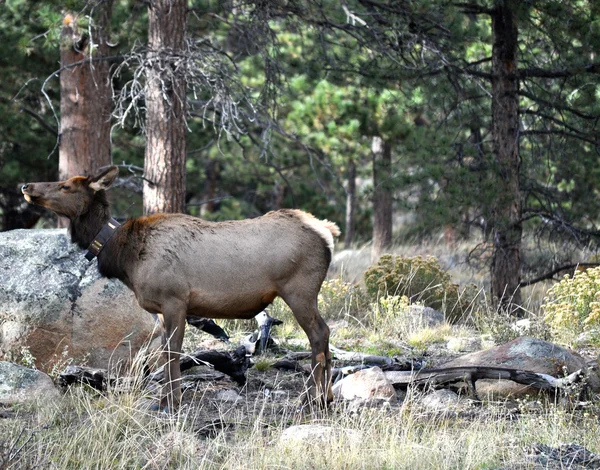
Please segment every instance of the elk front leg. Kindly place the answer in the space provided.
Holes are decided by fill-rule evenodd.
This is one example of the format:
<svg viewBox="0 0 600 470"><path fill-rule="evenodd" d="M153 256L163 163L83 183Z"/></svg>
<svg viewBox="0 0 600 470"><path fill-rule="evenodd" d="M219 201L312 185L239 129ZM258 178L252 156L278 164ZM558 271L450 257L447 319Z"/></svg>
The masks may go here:
<svg viewBox="0 0 600 470"><path fill-rule="evenodd" d="M178 303L175 302L163 309L164 325L163 344L165 359L165 373L160 406L162 410L173 412L177 411L181 400L181 383L180 356L182 352L182 347L185 325L185 317L186 315L185 306Z"/></svg>

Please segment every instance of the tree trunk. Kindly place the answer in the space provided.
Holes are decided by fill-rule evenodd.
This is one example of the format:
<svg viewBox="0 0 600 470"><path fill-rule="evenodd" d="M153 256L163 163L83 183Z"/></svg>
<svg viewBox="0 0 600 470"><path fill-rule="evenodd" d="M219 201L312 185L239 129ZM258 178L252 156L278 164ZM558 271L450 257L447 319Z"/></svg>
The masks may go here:
<svg viewBox="0 0 600 470"><path fill-rule="evenodd" d="M215 210L215 198L217 186L217 182L219 173L219 166L218 161L214 160L210 160L206 167L206 202L205 211L208 213L213 213Z"/></svg>
<svg viewBox="0 0 600 470"><path fill-rule="evenodd" d="M345 229L344 247L347 249L351 247L354 237L354 227L356 203L356 165L354 160L350 159L348 163L347 176L347 191L346 206Z"/></svg>
<svg viewBox="0 0 600 470"><path fill-rule="evenodd" d="M150 214L160 212L183 212L185 208L186 116L186 92L185 69L185 38L187 2L182 0L153 0L148 8L149 22L146 85L146 135L145 178L143 192L144 214Z"/></svg>
<svg viewBox="0 0 600 470"><path fill-rule="evenodd" d="M497 0L492 18L494 41L492 53L492 64L495 77L492 81L492 128L494 153L496 160L497 199L493 214L493 255L491 269L491 297L498 299L500 306L511 311L522 303L519 289L521 260L520 255L520 246L522 234L521 217L522 213L519 180L520 172L518 94L519 82L516 76L517 71L518 33L515 10L517 6L516 0Z"/></svg>
<svg viewBox="0 0 600 470"><path fill-rule="evenodd" d="M372 143L373 173L374 196L373 199L373 244L372 257L374 260L378 259L385 250L392 246L392 190L390 182L391 172L391 147L389 143L385 141L380 137L374 137Z"/></svg>
<svg viewBox="0 0 600 470"><path fill-rule="evenodd" d="M106 60L94 60L76 66L64 68L60 73L60 114L59 179L64 180L73 176L94 174L100 168L111 164L111 144L110 139L112 103L112 92L110 80L110 63ZM91 39L87 34L88 30L80 30L77 25L77 18L72 14L65 14L61 36L60 58L62 67L78 62L110 56L109 39L113 0L105 0L95 8Z"/></svg>

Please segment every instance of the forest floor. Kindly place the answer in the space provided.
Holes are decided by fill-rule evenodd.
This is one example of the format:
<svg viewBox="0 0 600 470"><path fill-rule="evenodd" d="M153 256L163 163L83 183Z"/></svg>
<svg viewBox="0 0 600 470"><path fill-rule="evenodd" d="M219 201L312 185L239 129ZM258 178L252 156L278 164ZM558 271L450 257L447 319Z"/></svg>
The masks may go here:
<svg viewBox="0 0 600 470"><path fill-rule="evenodd" d="M337 400L325 411L313 413L300 412L300 397L306 389L305 374L278 370L268 367L278 356L268 354L255 358L245 386L239 387L227 377L213 373L212 380L193 380L194 376L211 375L209 367L189 371L192 375L184 383L183 404L178 414L149 411L159 392L135 384L101 393L82 387L70 387L59 400L3 407L0 411L1 468L195 468L291 468L363 469L383 468L430 469L435 468L488 469L600 468L600 459L586 452L600 453L600 400L597 396L585 403L562 396L528 396L519 399L477 402L464 398L440 408L426 404L427 391L397 391L397 401L370 403ZM421 358L439 364L456 354L437 342L434 348L420 350ZM316 435L289 437L289 428L297 425L310 425L319 429ZM201 347L214 346L213 340L205 340ZM587 350L588 354L599 354L600 350Z"/></svg>
<svg viewBox="0 0 600 470"><path fill-rule="evenodd" d="M397 399L386 403L335 400L327 410L312 413L300 410L301 396L306 390L306 375L270 367L281 356L269 353L253 358L254 366L248 370L246 385L240 387L226 376L205 367L190 370L184 384L183 405L177 414L151 411L159 392L133 379L102 393L80 385L68 388L59 398L16 405L0 405L0 470L25 468L86 469L338 469L567 469L600 468L600 396L591 396L583 403L574 392L557 396L541 395L478 402L464 397L443 406L430 406L427 390L397 390ZM406 330L401 318L384 318L377 327L347 313L327 318L332 330L331 343L338 348L419 361L433 368L462 353L448 348L450 338L479 338L482 349L514 338L518 333L510 326L514 319L505 319L490 311L485 321L468 321L463 324ZM232 350L256 326L250 322L223 322L233 340L228 346L188 327L184 347L189 352L199 348ZM282 348L291 351L308 350L308 340L281 303L274 304L271 314L285 322L272 332ZM600 358L600 349L583 345L580 351L588 358ZM539 319L539 298L531 296L531 320ZM447 266L469 280L477 277L460 266ZM334 366L346 365L335 361Z"/></svg>

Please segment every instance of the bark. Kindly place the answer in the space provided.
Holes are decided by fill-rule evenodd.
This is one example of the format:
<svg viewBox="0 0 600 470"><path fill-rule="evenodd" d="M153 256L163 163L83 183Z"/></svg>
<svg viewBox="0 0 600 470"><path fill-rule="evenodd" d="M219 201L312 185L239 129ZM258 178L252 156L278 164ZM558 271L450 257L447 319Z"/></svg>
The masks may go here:
<svg viewBox="0 0 600 470"><path fill-rule="evenodd" d="M246 351L243 345L233 351L197 350L190 354L182 354L180 361L180 370L184 371L196 366L206 363L210 364L218 371L228 375L240 385L246 384L246 370L252 366L250 358L246 356ZM165 376L163 368L162 369L150 375L150 379L158 381L164 380Z"/></svg>
<svg viewBox="0 0 600 470"><path fill-rule="evenodd" d="M145 178L143 191L144 213L149 214L160 212L183 212L185 208L186 112L186 86L184 65L187 2L182 0L153 0L148 8L149 22L146 85L146 133Z"/></svg>
<svg viewBox="0 0 600 470"><path fill-rule="evenodd" d="M347 191L346 206L345 229L344 247L347 249L351 247L354 237L354 228L356 205L356 165L354 160L350 159L348 163L347 176Z"/></svg>
<svg viewBox="0 0 600 470"><path fill-rule="evenodd" d="M519 146L519 116L518 112L519 96L519 84L517 71L518 31L515 10L517 6L516 0L497 0L495 10L492 16L492 24L494 39L492 54L493 70L495 77L492 81L492 126L494 154L496 159L497 200L493 213L493 252L491 270L491 293L502 308L512 312L522 303L519 289L521 260L520 249L522 233L521 217L522 213L519 181L520 165Z"/></svg>
<svg viewBox="0 0 600 470"><path fill-rule="evenodd" d="M191 354L185 354L181 355L180 368L182 372L198 365L210 364L218 371L228 375L240 385L245 384L247 369L252 366L250 358L246 357L245 348L242 346L233 351L197 350ZM99 390L105 390L108 384L114 384L119 380L103 369L96 369L84 366L69 365L59 376L59 385L66 386L80 383L88 385ZM148 376L149 380L164 381L164 372L162 368Z"/></svg>
<svg viewBox="0 0 600 470"><path fill-rule="evenodd" d="M60 112L59 179L64 180L73 176L95 174L100 168L111 164L111 144L110 140L112 101L112 92L110 80L110 62L105 60L94 60L80 65L64 68L60 74ZM113 0L104 0L94 10L93 15L92 38L87 36L88 31L82 32L77 26L77 17L72 14L65 14L61 36L60 58L62 67L78 62L110 56L109 39Z"/></svg>
<svg viewBox="0 0 600 470"><path fill-rule="evenodd" d="M468 367L457 367L433 369L424 369L417 371L395 371L385 372L386 378L397 388L405 388L409 385L439 387L464 382L468 385L470 393L476 398L475 389L475 382L480 379L503 380L509 380L542 390L553 390L566 388L581 381L585 375L579 370L565 377L559 379L546 374L529 371L514 369L494 367L466 366Z"/></svg>
<svg viewBox="0 0 600 470"><path fill-rule="evenodd" d="M389 181L391 174L391 145L380 137L374 137L372 143L373 173L374 194L373 203L373 246L372 257L374 260L378 259L385 250L391 247L392 241L392 189Z"/></svg>
<svg viewBox="0 0 600 470"><path fill-rule="evenodd" d="M219 170L219 166L217 160L210 160L206 167L206 196L205 200L207 201L205 208L206 212L211 213L215 212L215 200Z"/></svg>
<svg viewBox="0 0 600 470"><path fill-rule="evenodd" d="M274 189L274 199L273 210L281 210L284 206L285 199L287 187L285 183L280 181L276 181Z"/></svg>

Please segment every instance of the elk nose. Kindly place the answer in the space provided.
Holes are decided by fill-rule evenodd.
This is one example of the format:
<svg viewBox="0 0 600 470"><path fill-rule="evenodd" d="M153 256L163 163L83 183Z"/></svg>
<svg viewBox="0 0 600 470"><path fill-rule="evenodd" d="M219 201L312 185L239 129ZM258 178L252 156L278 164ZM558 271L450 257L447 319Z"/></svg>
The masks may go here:
<svg viewBox="0 0 600 470"><path fill-rule="evenodd" d="M24 192L25 192L29 186L29 184L24 184L21 189L23 193Z"/></svg>

